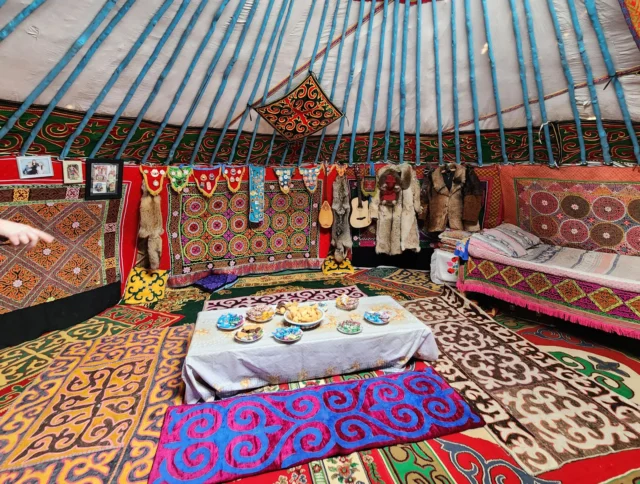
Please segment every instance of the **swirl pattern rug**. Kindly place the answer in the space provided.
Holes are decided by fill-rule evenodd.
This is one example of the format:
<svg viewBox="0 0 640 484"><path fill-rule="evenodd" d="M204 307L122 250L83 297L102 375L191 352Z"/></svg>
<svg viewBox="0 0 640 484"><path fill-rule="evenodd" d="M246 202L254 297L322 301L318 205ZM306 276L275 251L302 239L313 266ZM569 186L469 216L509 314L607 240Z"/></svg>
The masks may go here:
<svg viewBox="0 0 640 484"><path fill-rule="evenodd" d="M340 383L293 391L237 397L215 403L170 408L167 413L149 482L154 483L177 482L201 482L216 483L298 465L314 459L346 454L359 450L422 440L481 426L485 423L433 369L429 368L422 372L409 372L361 381Z"/></svg>

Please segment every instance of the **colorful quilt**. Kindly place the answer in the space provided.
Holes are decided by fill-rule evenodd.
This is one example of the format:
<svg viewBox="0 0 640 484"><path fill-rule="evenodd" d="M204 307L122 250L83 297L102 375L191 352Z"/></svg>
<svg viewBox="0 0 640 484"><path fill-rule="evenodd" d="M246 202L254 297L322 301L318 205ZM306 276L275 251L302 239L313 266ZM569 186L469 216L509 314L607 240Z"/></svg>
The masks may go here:
<svg viewBox="0 0 640 484"><path fill-rule="evenodd" d="M88 321L75 325L68 329L50 332L34 340L0 350L0 416L4 413L10 405L35 377L48 367L66 345L82 341L87 341L118 334L172 326L184 318L180 315L170 314L138 307L122 306L116 306L106 310Z"/></svg>
<svg viewBox="0 0 640 484"><path fill-rule="evenodd" d="M343 116L339 109L335 106L324 92L313 74L309 74L298 87L283 97L268 104L255 109L276 131L289 141L299 140L318 132Z"/></svg>
<svg viewBox="0 0 640 484"><path fill-rule="evenodd" d="M166 408L181 403L182 383L178 369L187 349L192 325L166 329L154 329L70 344L63 349L47 369L41 373L21 395L0 421L0 481L28 482L69 482L82 480L96 482L146 482Z"/></svg>
<svg viewBox="0 0 640 484"><path fill-rule="evenodd" d="M149 483L175 482L201 482L218 483L277 469L292 467L316 459L350 454L355 451L422 440L481 426L485 423L433 369L422 372L408 372L352 382L345 382L287 392L257 394L227 399L217 403L172 407L167 412ZM203 457L194 460L195 454Z"/></svg>
<svg viewBox="0 0 640 484"><path fill-rule="evenodd" d="M14 247L10 245L0 245L0 314L56 300L120 281L119 236L123 205L120 200L84 201L84 189L75 186L40 185L36 187L22 186L0 186L0 218L28 224L51 234L57 239L51 244L41 243L31 251L24 247Z"/></svg>
<svg viewBox="0 0 640 484"><path fill-rule="evenodd" d="M549 272L545 265L521 267L519 260L512 259L512 264L501 262L471 256L457 285L461 290L486 294L548 315L562 318L572 322L635 338L640 339L640 292L616 288L600 283L581 280L569 275L557 275Z"/></svg>
<svg viewBox="0 0 640 484"><path fill-rule="evenodd" d="M169 190L169 215L167 225L170 249L171 267L170 285L174 287L188 285L209 271L228 272L240 275L252 273L266 273L292 269L319 268L323 261L319 257L319 228L317 222L322 189L310 194L302 183L296 183L287 195L281 192L276 180L265 184L265 211L264 220L258 224L249 223L249 199L248 182L243 182L238 193L231 192L225 184L219 184L213 196L207 200L198 192L194 184L190 184L179 194Z"/></svg>
<svg viewBox="0 0 640 484"><path fill-rule="evenodd" d="M630 255L640 255L640 172L632 168L604 167L564 167L559 170L546 167L505 166L501 168L502 190L504 194L505 221L518 226L536 235L549 244Z"/></svg>

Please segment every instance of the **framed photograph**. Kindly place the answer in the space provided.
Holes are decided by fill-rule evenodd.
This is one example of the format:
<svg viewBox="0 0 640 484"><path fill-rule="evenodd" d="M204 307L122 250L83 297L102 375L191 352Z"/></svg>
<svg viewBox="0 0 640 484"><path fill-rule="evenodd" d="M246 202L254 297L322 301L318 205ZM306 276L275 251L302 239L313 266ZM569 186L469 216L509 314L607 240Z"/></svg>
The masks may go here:
<svg viewBox="0 0 640 484"><path fill-rule="evenodd" d="M54 175L53 171L52 160L50 156L28 156L24 157L17 157L18 170L20 179L27 179L51 177Z"/></svg>
<svg viewBox="0 0 640 484"><path fill-rule="evenodd" d="M116 199L121 198L122 194L123 170L123 162L114 160L102 159L91 159L86 161L86 173L85 196L86 200Z"/></svg>
<svg viewBox="0 0 640 484"><path fill-rule="evenodd" d="M63 160L63 172L64 184L79 184L83 182L82 167L82 161L77 161Z"/></svg>

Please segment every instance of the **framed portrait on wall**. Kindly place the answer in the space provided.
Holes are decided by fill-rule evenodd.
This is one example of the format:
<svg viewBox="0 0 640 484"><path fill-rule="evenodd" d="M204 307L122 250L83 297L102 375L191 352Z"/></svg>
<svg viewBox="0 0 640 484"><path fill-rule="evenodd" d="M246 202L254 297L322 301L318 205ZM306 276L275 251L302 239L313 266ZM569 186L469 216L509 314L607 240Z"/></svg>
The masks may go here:
<svg viewBox="0 0 640 484"><path fill-rule="evenodd" d="M86 173L85 196L86 200L117 199L122 197L123 168L123 161L104 159L90 159L86 161Z"/></svg>
<svg viewBox="0 0 640 484"><path fill-rule="evenodd" d="M64 184L79 184L83 182L82 163L81 161L63 160L63 176Z"/></svg>
<svg viewBox="0 0 640 484"><path fill-rule="evenodd" d="M39 178L52 177L54 173L53 172L52 160L50 156L26 156L24 157L17 157L18 170L20 179L26 179Z"/></svg>

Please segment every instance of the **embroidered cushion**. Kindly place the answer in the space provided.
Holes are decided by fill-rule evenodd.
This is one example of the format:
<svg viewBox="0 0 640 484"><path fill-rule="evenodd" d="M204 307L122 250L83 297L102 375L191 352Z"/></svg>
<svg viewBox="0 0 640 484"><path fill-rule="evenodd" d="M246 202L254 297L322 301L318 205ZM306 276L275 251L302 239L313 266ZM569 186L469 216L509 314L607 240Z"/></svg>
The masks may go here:
<svg viewBox="0 0 640 484"><path fill-rule="evenodd" d="M128 278L122 303L129 305L142 305L157 302L164 298L168 276L168 270L156 270L154 271L139 267L134 267Z"/></svg>
<svg viewBox="0 0 640 484"><path fill-rule="evenodd" d="M233 285L237 281L238 277L233 274L212 274L194 283L194 285L200 288L209 292L213 292L223 288L227 288Z"/></svg>
<svg viewBox="0 0 640 484"><path fill-rule="evenodd" d="M495 229L487 229L478 234L474 234L471 238L471 245L475 246L479 248L504 255L508 257L518 258L526 255L527 251L520 243L501 232Z"/></svg>
<svg viewBox="0 0 640 484"><path fill-rule="evenodd" d="M310 74L298 87L280 99L255 109L275 130L289 141L297 140L311 135L324 128L343 116L339 110L329 99L323 91L314 76Z"/></svg>

